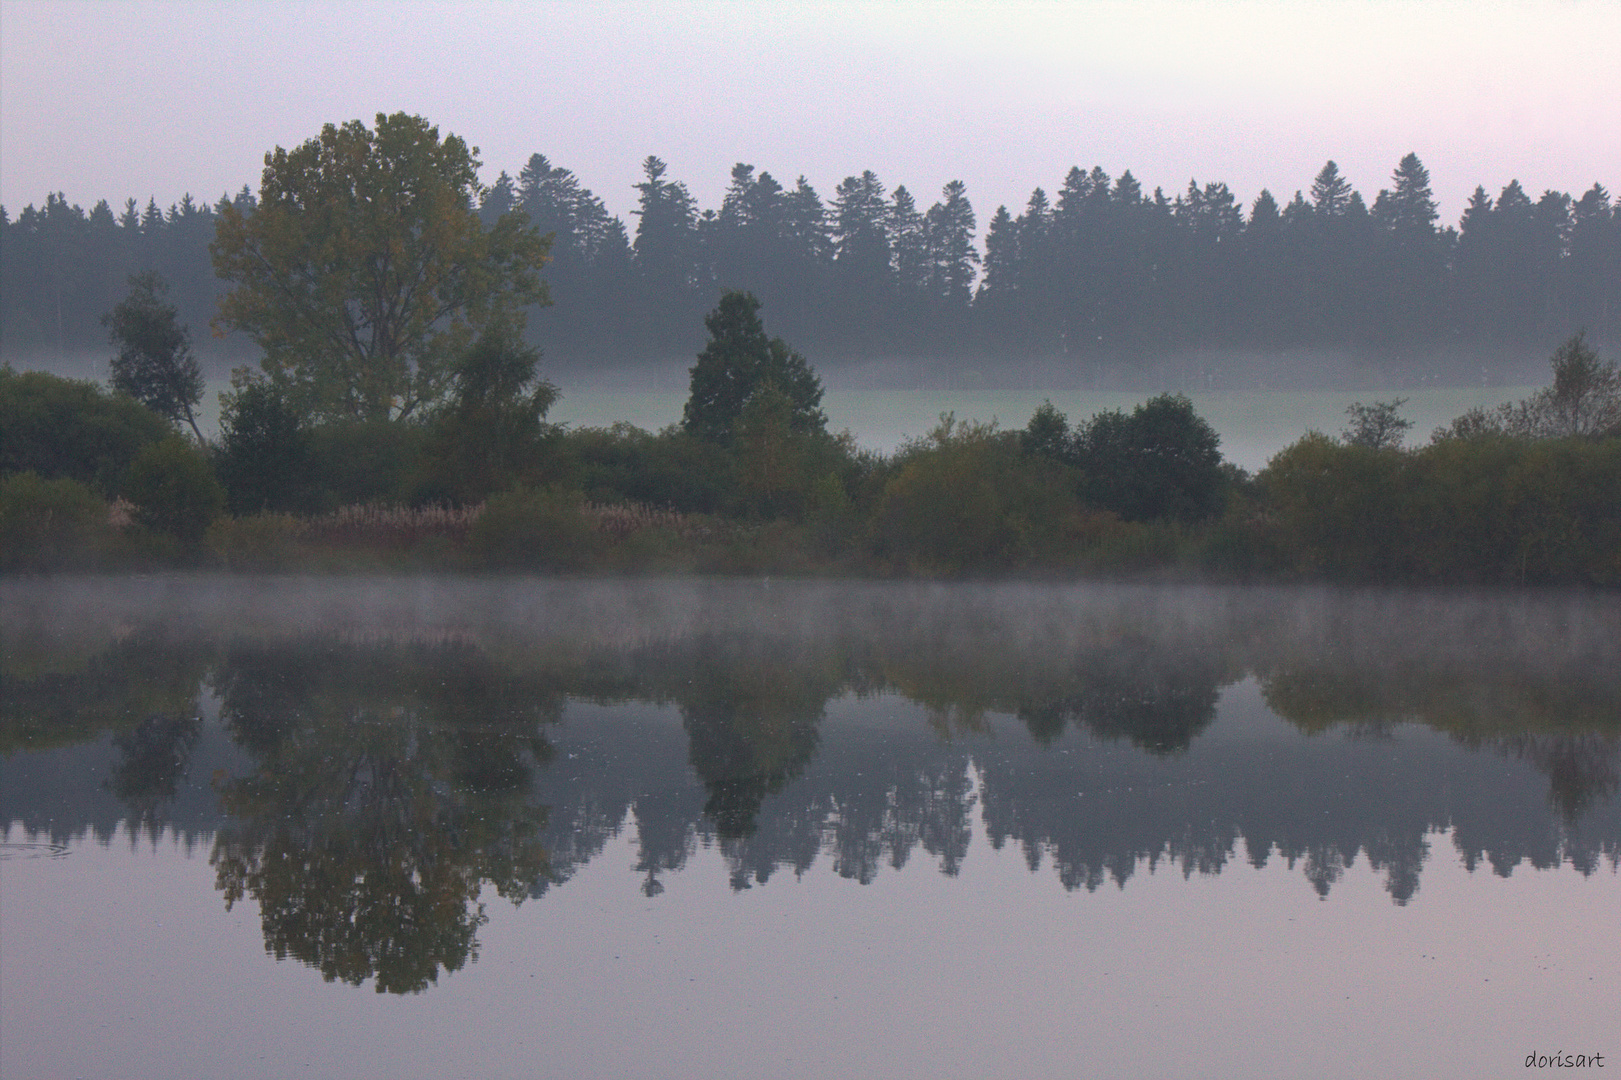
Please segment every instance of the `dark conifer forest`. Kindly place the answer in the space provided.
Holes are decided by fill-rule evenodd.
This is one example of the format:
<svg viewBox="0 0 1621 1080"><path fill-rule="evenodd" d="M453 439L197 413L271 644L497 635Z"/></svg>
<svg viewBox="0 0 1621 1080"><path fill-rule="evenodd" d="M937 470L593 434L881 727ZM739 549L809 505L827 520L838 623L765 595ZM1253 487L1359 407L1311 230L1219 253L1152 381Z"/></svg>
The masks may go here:
<svg viewBox="0 0 1621 1080"><path fill-rule="evenodd" d="M569 170L536 153L515 178L503 172L481 193L480 214L489 222L516 208L553 241L545 276L553 304L531 312L528 334L553 372L682 375L703 340L703 317L726 289L748 289L771 311L773 327L827 372L893 370L888 379L925 379L933 369L971 370L988 385L1307 386L1376 378L1392 384L1535 380L1551 347L1580 329L1609 353L1621 339L1621 202L1598 182L1581 194L1476 188L1457 224L1441 222L1427 171L1415 154L1406 155L1371 200L1352 187L1331 160L1298 192L1262 192L1246 207L1224 183L1190 181L1183 191L1145 190L1132 173L1076 168L1017 207L977 212L963 183L918 193L866 171L821 194L802 176L790 182L739 163L719 209L703 209L659 157L646 158L631 222L617 217ZM0 346L8 360L26 365L108 350L102 317L125 296L131 273L160 273L212 372L252 359L246 341L210 339L206 331L226 284L215 279L209 249L224 204L250 212L255 198L247 188L213 206L188 196L173 206L96 203L88 212L56 193L14 215L0 209Z"/></svg>

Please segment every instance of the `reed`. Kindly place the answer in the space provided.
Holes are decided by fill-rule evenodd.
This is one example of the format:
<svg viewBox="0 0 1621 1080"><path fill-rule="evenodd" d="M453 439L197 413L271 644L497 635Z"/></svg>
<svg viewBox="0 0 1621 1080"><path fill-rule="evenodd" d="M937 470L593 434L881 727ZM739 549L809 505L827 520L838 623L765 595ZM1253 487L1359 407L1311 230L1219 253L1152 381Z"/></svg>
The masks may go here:
<svg viewBox="0 0 1621 1080"><path fill-rule="evenodd" d="M407 507L378 504L362 504L347 506L307 521L309 538L318 542L340 546L408 548L427 538L442 538L458 542L464 540L484 508L484 503L459 507L434 504L418 507Z"/></svg>

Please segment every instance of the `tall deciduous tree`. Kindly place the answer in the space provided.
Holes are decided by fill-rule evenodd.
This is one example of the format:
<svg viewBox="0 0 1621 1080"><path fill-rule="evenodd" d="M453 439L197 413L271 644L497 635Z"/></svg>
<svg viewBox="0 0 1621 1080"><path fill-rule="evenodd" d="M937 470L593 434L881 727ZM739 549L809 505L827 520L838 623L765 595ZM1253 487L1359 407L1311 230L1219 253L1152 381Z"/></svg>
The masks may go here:
<svg viewBox="0 0 1621 1080"><path fill-rule="evenodd" d="M203 395L204 381L192 347L189 329L180 324L176 307L167 300L167 285L155 271L129 277L130 294L101 319L108 329L110 342L119 349L111 364L112 388L133 398L174 424L186 422L200 444L204 441L196 422L194 410Z"/></svg>
<svg viewBox="0 0 1621 1080"><path fill-rule="evenodd" d="M212 249L216 273L236 285L221 301L218 326L243 330L264 349L264 373L282 383L311 414L333 418L388 419L405 417L442 399L450 383L454 363L484 328L507 320L521 321L524 306L548 302L539 274L549 247L520 214L505 214L486 227L478 216L477 150L418 116L377 114L374 130L357 120L333 127L291 151L279 148L266 155L258 203L251 213L223 207Z"/></svg>

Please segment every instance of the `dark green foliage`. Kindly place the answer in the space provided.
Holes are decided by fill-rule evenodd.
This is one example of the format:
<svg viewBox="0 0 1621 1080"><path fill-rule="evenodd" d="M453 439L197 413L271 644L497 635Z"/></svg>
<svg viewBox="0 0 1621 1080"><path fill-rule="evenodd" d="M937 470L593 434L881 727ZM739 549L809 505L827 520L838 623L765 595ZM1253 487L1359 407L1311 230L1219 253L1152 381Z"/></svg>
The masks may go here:
<svg viewBox="0 0 1621 1080"><path fill-rule="evenodd" d="M1349 581L1436 582L1495 584L1614 584L1621 581L1621 438L1529 441L1500 436L1444 440L1410 453L1340 444L1315 432L1278 454L1258 478L1279 543L1292 565L1305 573Z"/></svg>
<svg viewBox="0 0 1621 1080"><path fill-rule="evenodd" d="M1193 523L1219 514L1223 504L1225 481L1216 433L1195 411L1185 396L1162 394L1135 408L1129 417L1117 411L1101 413L1076 433L1077 463L1085 476L1083 489L1087 503L1115 512L1128 521L1169 519Z"/></svg>
<svg viewBox="0 0 1621 1080"><path fill-rule="evenodd" d="M119 350L111 364L112 388L128 395L174 424L187 423L199 443L204 442L193 411L203 397L204 381L192 348L189 328L180 324L176 307L167 300L167 285L156 271L130 276L130 294L101 319L108 329L110 342Z"/></svg>
<svg viewBox="0 0 1621 1080"><path fill-rule="evenodd" d="M668 358L691 352L693 323L716 284L749 289L768 304L779 332L820 359L973 356L988 377L1000 363L1061 359L1067 369L1157 384L1160 359L1193 353L1353 350L1401 381L1423 374L1478 381L1481 361L1547 348L1581 325L1603 344L1621 340L1621 213L1606 187L1532 197L1514 180L1493 195L1480 187L1457 222L1439 221L1427 168L1409 152L1370 201L1330 162L1316 176L1281 177L1245 211L1226 184L1211 179L1179 191L1145 190L1134 175L1079 167L1031 195L1023 210L986 214L985 265L975 281L975 219L965 187L950 183L931 207L868 170L840 181L828 206L806 182L790 185L739 163L721 206L705 213L662 159L648 157L632 217L617 218L567 169L536 153L516 178L449 192L450 222L474 208L486 239L524 213L538 233L555 237L544 274L558 307L533 312L537 339L565 364L628 357ZM0 225L0 326L6 354L94 350L105 340L96 320L123 296L129 273L162 267L183 321L196 326L215 315L220 290L207 249L222 222L227 240L259 208L276 217L281 207L246 190L211 207L187 197L172 207L77 207L55 192ZM328 247L317 271L352 263L347 246L372 242L353 229L291 246L295 254ZM436 400L448 352L435 356L425 401ZM1265 373L1307 381L1330 374L1288 366ZM410 136L415 118L386 118L395 136ZM363 376L369 383L387 372L369 363ZM489 264L470 258L450 261L460 268ZM356 324L361 335L388 318ZM390 210L379 229L401 220Z"/></svg>
<svg viewBox="0 0 1621 1080"><path fill-rule="evenodd" d="M1079 470L1081 496L1089 506L1111 511L1128 521L1172 520L1192 523L1213 517L1222 510L1229 479L1218 450L1219 438L1183 395L1162 394L1136 407L1129 415L1114 409L1097 414L1089 421L1071 430L1067 418L1048 401L1036 411L1019 438L1025 454Z"/></svg>
<svg viewBox="0 0 1621 1080"><path fill-rule="evenodd" d="M143 448L166 437L171 429L162 418L132 399L107 393L93 383L66 379L39 372L16 373L8 366L0 366L0 473L33 472L45 478L68 477L109 496L118 494L126 469Z"/></svg>
<svg viewBox="0 0 1621 1080"><path fill-rule="evenodd" d="M428 433L424 424L394 420L342 421L317 425L309 429L316 507L327 510L363 503L396 503L406 499L411 475Z"/></svg>
<svg viewBox="0 0 1621 1080"><path fill-rule="evenodd" d="M28 569L43 570L78 568L92 565L112 540L107 504L84 484L65 477L47 480L30 471L0 476L0 570Z"/></svg>
<svg viewBox="0 0 1621 1080"><path fill-rule="evenodd" d="M684 411L683 427L689 434L716 443L729 443L749 397L769 383L791 401L790 423L795 431L806 432L825 430L826 419L820 408L823 386L803 356L792 351L781 339L768 339L758 313L761 304L751 293L732 291L723 294L716 308L704 319L711 339L691 369L691 392Z"/></svg>
<svg viewBox="0 0 1621 1080"><path fill-rule="evenodd" d="M1587 344L1585 333L1578 333L1561 344L1550 358L1554 384L1519 402L1507 402L1491 410L1476 408L1455 419L1453 423L1434 432L1433 440L1503 437L1529 439L1603 436L1621 434L1621 370L1613 363L1602 363L1596 350Z"/></svg>
<svg viewBox="0 0 1621 1080"><path fill-rule="evenodd" d="M178 436L172 435L143 449L131 464L124 486L124 494L135 504L137 520L157 532L174 537L189 548L199 544L210 523L224 511L226 498L224 489L215 476L209 460L200 449Z"/></svg>
<svg viewBox="0 0 1621 1080"><path fill-rule="evenodd" d="M539 353L524 344L518 327L505 323L489 328L455 366L449 402L430 419L418 470L412 482L414 500L468 504L520 482L538 482L556 434L543 420L558 396L557 387L535 377Z"/></svg>
<svg viewBox="0 0 1621 1080"><path fill-rule="evenodd" d="M229 512L239 516L267 511L285 512L311 509L313 494L311 487L314 469L310 435L301 421L300 413L268 382L253 382L231 396L222 413L220 442L215 456L216 469L226 491Z"/></svg>
<svg viewBox="0 0 1621 1080"><path fill-rule="evenodd" d="M1020 439L1021 448L1027 453L1065 464L1075 464L1076 450L1067 417L1048 400L1035 410Z"/></svg>
<svg viewBox="0 0 1621 1080"><path fill-rule="evenodd" d="M1368 404L1356 402L1346 408L1350 422L1341 437L1349 444L1375 449L1400 449L1405 433L1413 426L1412 422L1399 416L1399 409L1408 399L1398 398L1393 401Z"/></svg>
<svg viewBox="0 0 1621 1080"><path fill-rule="evenodd" d="M719 445L692 437L674 426L656 434L622 423L609 428L586 428L568 432L563 439L563 451L575 481L592 502L634 502L686 512L711 513L721 510L734 486L734 457Z"/></svg>
<svg viewBox="0 0 1621 1080"><path fill-rule="evenodd" d="M539 489L518 488L492 497L474 525L468 544L469 554L476 565L492 568L543 569L555 570L581 567L590 559L597 537L582 513L582 499L578 492L553 488Z"/></svg>
<svg viewBox="0 0 1621 1080"><path fill-rule="evenodd" d="M735 462L736 507L747 515L769 519L784 518L801 519L818 497L812 492L818 481L831 475L839 483L838 471L850 452L820 429L806 430L796 424L795 403L773 383L767 382L748 398L734 429L732 451ZM821 500L836 499L829 489L822 490Z"/></svg>

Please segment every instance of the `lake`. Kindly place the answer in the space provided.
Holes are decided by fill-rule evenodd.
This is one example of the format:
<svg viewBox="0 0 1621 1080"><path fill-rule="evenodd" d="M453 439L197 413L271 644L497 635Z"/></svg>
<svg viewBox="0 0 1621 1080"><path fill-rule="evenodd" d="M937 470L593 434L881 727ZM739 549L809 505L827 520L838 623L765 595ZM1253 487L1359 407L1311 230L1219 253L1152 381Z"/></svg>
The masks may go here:
<svg viewBox="0 0 1621 1080"><path fill-rule="evenodd" d="M11 1080L65 1076L632 1077L1520 1076L1529 1054L1594 1055L1621 1065L1621 607L1612 595L1021 583L162 576L0 580L0 1074Z"/></svg>

